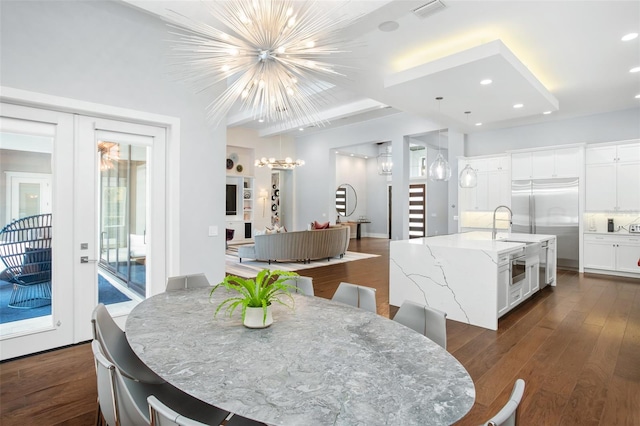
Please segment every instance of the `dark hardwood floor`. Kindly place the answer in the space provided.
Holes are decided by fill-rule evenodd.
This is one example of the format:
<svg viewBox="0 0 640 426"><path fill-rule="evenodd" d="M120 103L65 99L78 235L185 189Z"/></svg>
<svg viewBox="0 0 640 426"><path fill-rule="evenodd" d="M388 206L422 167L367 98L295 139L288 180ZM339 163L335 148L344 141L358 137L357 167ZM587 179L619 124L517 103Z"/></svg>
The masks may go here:
<svg viewBox="0 0 640 426"><path fill-rule="evenodd" d="M523 378L526 382L525 395L519 409L520 425L640 425L640 280L597 275L586 275L559 270L557 288L547 288L500 320L498 331L492 331L448 320L448 349L468 370L476 385L476 404L457 425L478 425L496 413L506 401L516 378ZM80 344L75 346L6 362L0 364L0 424L4 426L21 425L89 425L93 423L96 405L95 375L90 345ZM313 277L316 296L330 298L341 280L377 288L378 311L383 316L392 316L398 309L388 305L388 240L366 239L352 240L350 250L379 254L380 257L306 270L303 274Z"/></svg>

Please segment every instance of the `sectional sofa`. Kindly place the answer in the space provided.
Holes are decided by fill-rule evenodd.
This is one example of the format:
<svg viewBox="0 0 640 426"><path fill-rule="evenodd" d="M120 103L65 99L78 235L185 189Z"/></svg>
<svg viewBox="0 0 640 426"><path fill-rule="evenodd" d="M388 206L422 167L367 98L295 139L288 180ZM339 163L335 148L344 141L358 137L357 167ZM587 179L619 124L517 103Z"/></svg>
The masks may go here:
<svg viewBox="0 0 640 426"><path fill-rule="evenodd" d="M311 260L327 258L329 261L332 257L343 256L347 250L350 238L350 228L346 226L337 226L326 229L276 233L264 235L258 235L254 236L255 245L240 246L238 252L239 262L246 258L264 261L299 261L307 262Z"/></svg>

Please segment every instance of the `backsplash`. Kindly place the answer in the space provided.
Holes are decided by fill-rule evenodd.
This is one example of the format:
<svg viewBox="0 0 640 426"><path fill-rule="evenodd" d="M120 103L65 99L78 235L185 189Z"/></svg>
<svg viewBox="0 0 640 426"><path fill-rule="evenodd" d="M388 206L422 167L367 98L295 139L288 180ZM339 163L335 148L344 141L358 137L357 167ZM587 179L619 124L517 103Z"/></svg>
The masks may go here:
<svg viewBox="0 0 640 426"><path fill-rule="evenodd" d="M486 211L465 211L460 216L460 226L464 228L483 228L492 229L493 223L493 211L490 212ZM501 210L496 213L496 229L508 229L509 225L509 213L503 210Z"/></svg>
<svg viewBox="0 0 640 426"><path fill-rule="evenodd" d="M607 213L584 213L584 232L587 233L591 232L598 233L607 233L608 225L608 219L612 218L614 221L614 230L618 233L628 233L629 225L633 223L640 223L640 214L636 213L629 214ZM618 226L622 226L626 229L620 229L618 232Z"/></svg>

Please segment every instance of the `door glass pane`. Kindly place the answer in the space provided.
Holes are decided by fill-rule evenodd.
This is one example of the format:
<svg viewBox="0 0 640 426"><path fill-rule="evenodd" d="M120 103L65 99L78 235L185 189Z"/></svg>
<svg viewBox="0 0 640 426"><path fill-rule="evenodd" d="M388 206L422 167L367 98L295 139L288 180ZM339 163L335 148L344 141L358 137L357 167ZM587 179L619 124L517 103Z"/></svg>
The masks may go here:
<svg viewBox="0 0 640 426"><path fill-rule="evenodd" d="M100 166L100 225L99 302L109 304L129 301L132 292L144 298L146 291L146 248L147 148L113 141L98 141L98 147Z"/></svg>
<svg viewBox="0 0 640 426"><path fill-rule="evenodd" d="M52 289L52 267L51 244L52 240L51 185L53 138L0 131L0 199L2 203L0 210L0 291L0 336L26 332L51 326Z"/></svg>

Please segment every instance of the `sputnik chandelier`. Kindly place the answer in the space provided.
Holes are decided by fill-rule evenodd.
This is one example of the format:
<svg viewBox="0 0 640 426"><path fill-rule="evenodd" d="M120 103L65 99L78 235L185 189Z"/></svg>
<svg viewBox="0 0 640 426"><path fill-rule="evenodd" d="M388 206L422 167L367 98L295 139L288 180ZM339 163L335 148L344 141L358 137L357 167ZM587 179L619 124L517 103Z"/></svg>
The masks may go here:
<svg viewBox="0 0 640 426"><path fill-rule="evenodd" d="M224 118L236 102L240 102L240 111L250 111L253 118L271 122L282 122L297 126L325 124L319 113L318 104L328 104L329 100L322 98L322 92L334 85L330 83L344 76L340 71L341 66L331 61L346 52L337 32L353 19L336 15L337 7L319 8L321 2L309 2L262 0L240 0L236 1L208 1L209 11L226 29L220 30L202 22L196 22L178 14L181 27L172 25L178 38L174 48L176 60L181 67L177 78L193 83L202 90L224 80L228 81L228 88L207 106L208 117L217 124Z"/></svg>

